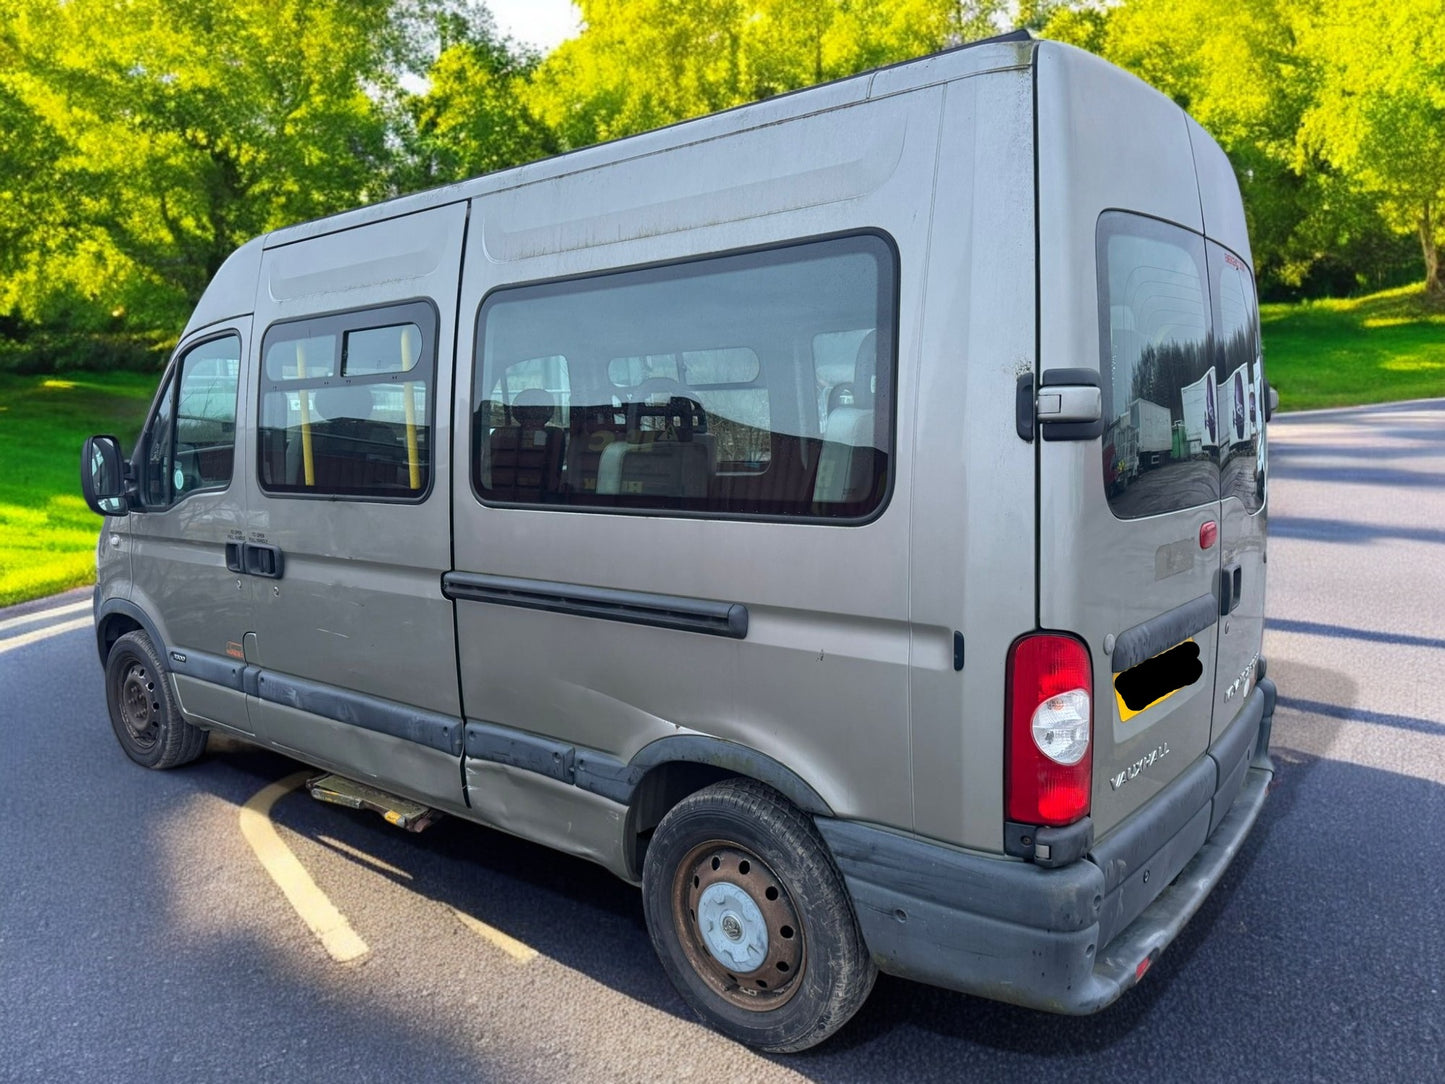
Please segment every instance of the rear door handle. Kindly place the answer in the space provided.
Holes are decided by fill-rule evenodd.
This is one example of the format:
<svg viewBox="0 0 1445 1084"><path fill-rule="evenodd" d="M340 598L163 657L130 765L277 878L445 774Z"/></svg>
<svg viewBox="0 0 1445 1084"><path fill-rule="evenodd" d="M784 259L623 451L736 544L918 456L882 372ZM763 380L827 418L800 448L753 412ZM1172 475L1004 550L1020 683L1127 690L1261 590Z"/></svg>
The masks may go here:
<svg viewBox="0 0 1445 1084"><path fill-rule="evenodd" d="M283 564L282 553L278 547L272 545L253 543L245 543L243 549L243 560L245 573L262 577L278 579L282 577Z"/></svg>
<svg viewBox="0 0 1445 1084"><path fill-rule="evenodd" d="M1242 591L1242 567L1239 563L1222 569L1219 575L1219 612L1221 616L1225 616L1232 612L1238 607Z"/></svg>
<svg viewBox="0 0 1445 1084"><path fill-rule="evenodd" d="M232 572L244 574L246 570L243 555L243 544L237 541L225 542L225 561L227 569Z"/></svg>

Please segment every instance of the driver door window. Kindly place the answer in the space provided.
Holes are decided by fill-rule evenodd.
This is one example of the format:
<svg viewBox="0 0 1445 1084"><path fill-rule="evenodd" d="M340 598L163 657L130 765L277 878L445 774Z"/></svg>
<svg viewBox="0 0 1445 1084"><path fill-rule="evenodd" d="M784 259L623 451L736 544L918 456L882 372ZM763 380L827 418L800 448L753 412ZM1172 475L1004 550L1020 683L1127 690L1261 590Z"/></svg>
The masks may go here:
<svg viewBox="0 0 1445 1084"><path fill-rule="evenodd" d="M146 431L138 478L143 507L152 511L167 508L192 492L227 489L233 473L236 411L240 364L240 339L233 334L199 343L183 355L168 378Z"/></svg>

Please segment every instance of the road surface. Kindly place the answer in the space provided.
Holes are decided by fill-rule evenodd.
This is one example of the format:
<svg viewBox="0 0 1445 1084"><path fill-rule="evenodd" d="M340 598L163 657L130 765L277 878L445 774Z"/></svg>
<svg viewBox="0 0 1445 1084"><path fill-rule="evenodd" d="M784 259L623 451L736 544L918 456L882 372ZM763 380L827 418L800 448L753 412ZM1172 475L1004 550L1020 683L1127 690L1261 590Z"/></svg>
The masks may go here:
<svg viewBox="0 0 1445 1084"><path fill-rule="evenodd" d="M219 739L200 763L171 773L149 773L128 763L108 730L101 681L83 592L0 614L0 1081L161 1081L954 1080L1182 1081L1265 1080L1391 1081L1445 1079L1445 871L1445 401L1279 418L1273 425L1267 659L1282 696L1274 733L1279 776L1258 827L1220 886L1140 986L1099 1017L1059 1018L884 978L858 1017L823 1048L786 1058L759 1057L693 1022L652 955L637 892L593 866L472 826L446 820L419 836L278 787L299 769L289 760ZM272 876L251 836L271 832L346 927L324 945Z"/></svg>

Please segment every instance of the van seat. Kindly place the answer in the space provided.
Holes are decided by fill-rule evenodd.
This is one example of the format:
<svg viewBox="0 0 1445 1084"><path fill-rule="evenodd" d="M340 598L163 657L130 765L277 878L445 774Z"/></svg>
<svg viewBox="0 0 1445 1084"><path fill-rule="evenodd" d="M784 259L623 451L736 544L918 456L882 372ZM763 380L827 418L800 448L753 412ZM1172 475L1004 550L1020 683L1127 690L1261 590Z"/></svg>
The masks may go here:
<svg viewBox="0 0 1445 1084"><path fill-rule="evenodd" d="M482 482L492 494L502 499L527 503L539 503L559 492L565 435L562 430L548 425L555 413L555 401L546 390L532 388L519 392L511 405L513 424L495 429L489 436L481 469Z"/></svg>
<svg viewBox="0 0 1445 1084"><path fill-rule="evenodd" d="M851 406L847 394L829 395L830 409L824 423L814 491L814 502L821 504L851 503L865 498L874 484L877 468L874 440L874 410L877 361L877 333L869 332L860 343L855 361L854 379L851 385Z"/></svg>
<svg viewBox="0 0 1445 1084"><path fill-rule="evenodd" d="M366 385L341 385L317 389L313 397L316 417L311 426L316 490L323 492L354 492L372 489L388 489L406 485L404 444L393 424L374 419L375 401L372 388ZM299 455L301 441L293 440L287 456ZM297 482L302 481L298 469L291 477Z"/></svg>
<svg viewBox="0 0 1445 1084"><path fill-rule="evenodd" d="M608 446L626 437L626 422L614 407L613 406L573 407L564 458L565 489L573 493L596 493L598 488L598 471L603 454Z"/></svg>
<svg viewBox="0 0 1445 1084"><path fill-rule="evenodd" d="M608 445L602 454L597 475L597 493L602 494L688 497L704 498L708 496L712 473L709 460L709 448L702 442L656 439L640 443L618 441Z"/></svg>

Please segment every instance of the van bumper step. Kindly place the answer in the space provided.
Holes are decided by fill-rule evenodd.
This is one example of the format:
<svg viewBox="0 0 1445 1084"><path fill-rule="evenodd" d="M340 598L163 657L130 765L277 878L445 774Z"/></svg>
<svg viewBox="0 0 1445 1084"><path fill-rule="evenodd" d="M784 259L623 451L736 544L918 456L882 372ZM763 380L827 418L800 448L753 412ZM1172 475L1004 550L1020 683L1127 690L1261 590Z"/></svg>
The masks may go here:
<svg viewBox="0 0 1445 1084"><path fill-rule="evenodd" d="M354 809L369 809L378 813L391 824L413 832L420 832L440 818L440 813L422 805L333 773L309 779L306 786L312 797L318 800Z"/></svg>

